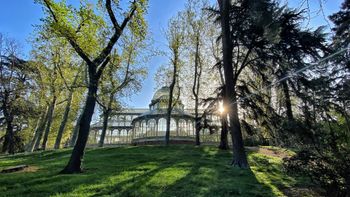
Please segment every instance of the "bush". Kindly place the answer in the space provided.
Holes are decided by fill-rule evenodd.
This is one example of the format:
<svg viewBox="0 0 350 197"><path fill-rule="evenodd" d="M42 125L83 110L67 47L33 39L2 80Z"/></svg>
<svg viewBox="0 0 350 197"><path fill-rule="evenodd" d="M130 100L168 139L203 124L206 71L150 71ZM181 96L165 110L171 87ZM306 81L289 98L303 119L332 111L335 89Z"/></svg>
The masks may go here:
<svg viewBox="0 0 350 197"><path fill-rule="evenodd" d="M301 151L293 157L284 159L284 166L287 172L295 174L295 173L304 174L308 175L314 183L319 185L326 190L327 196L346 197L350 197L350 160L349 149L341 152L333 153L324 153L314 152L307 150Z"/></svg>

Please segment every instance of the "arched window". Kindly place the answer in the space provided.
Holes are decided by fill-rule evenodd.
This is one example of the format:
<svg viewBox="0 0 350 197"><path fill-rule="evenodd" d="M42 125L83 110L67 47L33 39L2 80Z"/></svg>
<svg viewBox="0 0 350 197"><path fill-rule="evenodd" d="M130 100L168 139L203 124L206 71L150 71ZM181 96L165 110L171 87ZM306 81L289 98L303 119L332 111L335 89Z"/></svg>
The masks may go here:
<svg viewBox="0 0 350 197"><path fill-rule="evenodd" d="M122 129L120 133L120 135L118 141L121 142L126 142L127 132L127 130L126 129Z"/></svg>
<svg viewBox="0 0 350 197"><path fill-rule="evenodd" d="M174 118L171 118L170 125L170 135L173 136L177 136L177 126L176 122Z"/></svg>
<svg viewBox="0 0 350 197"><path fill-rule="evenodd" d="M119 126L125 126L125 116L121 115L119 117Z"/></svg>
<svg viewBox="0 0 350 197"><path fill-rule="evenodd" d="M158 136L165 136L166 126L166 119L164 118L162 118L158 120Z"/></svg>
<svg viewBox="0 0 350 197"><path fill-rule="evenodd" d="M134 132L134 138L138 138L139 137L140 129L140 122L136 121L135 123Z"/></svg>
<svg viewBox="0 0 350 197"><path fill-rule="evenodd" d="M141 134L142 132L141 136L143 137L146 136L146 132L147 126L146 120L143 120L141 124Z"/></svg>
<svg viewBox="0 0 350 197"><path fill-rule="evenodd" d="M119 126L124 126L124 119L122 115L119 115L118 118Z"/></svg>
<svg viewBox="0 0 350 197"><path fill-rule="evenodd" d="M187 126L189 135L194 136L195 135L194 130L193 126L194 127L193 121L189 120L188 123L188 125Z"/></svg>
<svg viewBox="0 0 350 197"><path fill-rule="evenodd" d="M155 136L156 134L156 121L153 119L152 119L148 121L147 136Z"/></svg>
<svg viewBox="0 0 350 197"><path fill-rule="evenodd" d="M131 115L126 115L125 117L126 121L125 122L125 126L130 126L131 125L131 121L132 119Z"/></svg>
<svg viewBox="0 0 350 197"><path fill-rule="evenodd" d="M118 135L118 130L111 129L111 136L115 137L116 136Z"/></svg>
<svg viewBox="0 0 350 197"><path fill-rule="evenodd" d="M188 134L188 129L186 128L187 126L186 121L182 119L180 119L179 122L179 135L182 136L187 136Z"/></svg>

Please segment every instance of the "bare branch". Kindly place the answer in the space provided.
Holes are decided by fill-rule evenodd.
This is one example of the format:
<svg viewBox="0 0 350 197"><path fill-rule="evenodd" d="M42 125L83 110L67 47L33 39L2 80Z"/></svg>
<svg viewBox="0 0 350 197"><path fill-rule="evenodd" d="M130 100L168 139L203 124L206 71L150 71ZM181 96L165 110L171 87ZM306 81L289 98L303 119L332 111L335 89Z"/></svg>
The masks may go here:
<svg viewBox="0 0 350 197"><path fill-rule="evenodd" d="M106 8L111 21L116 31L119 31L120 29L120 27L117 21L111 6L111 0L106 0L105 8L106 6Z"/></svg>
<svg viewBox="0 0 350 197"><path fill-rule="evenodd" d="M98 57L93 60L93 63L96 65L100 65L112 50L114 45L117 41L122 33L123 30L134 14L136 9L136 4L135 0L132 4L132 7L127 16L124 20L120 28L114 30L116 31L110 39L107 45L101 52ZM109 12L113 13L111 9ZM109 9L106 6L107 10ZM108 1L110 0L105 0ZM107 3L106 4L107 6Z"/></svg>

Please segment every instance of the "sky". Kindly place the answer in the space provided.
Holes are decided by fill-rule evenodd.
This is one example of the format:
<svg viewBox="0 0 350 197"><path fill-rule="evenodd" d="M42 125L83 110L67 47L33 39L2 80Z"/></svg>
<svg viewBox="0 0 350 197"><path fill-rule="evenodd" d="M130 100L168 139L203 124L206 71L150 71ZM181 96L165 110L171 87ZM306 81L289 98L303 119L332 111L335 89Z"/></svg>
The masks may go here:
<svg viewBox="0 0 350 197"><path fill-rule="evenodd" d="M18 41L22 48L22 54L24 58L29 58L29 52L31 48L30 43L27 42L32 33L34 28L33 26L41 23L40 18L43 18L43 12L41 6L34 3L34 0L0 0L0 33L4 34L8 37L12 38ZM166 40L164 36L164 32L171 17L175 16L177 12L183 10L186 0L149 0L149 7L146 19L148 21L150 34L154 42L154 48L166 51ZM143 86L140 92L125 101L127 107L146 108L148 105L157 87L154 80L154 75L158 67L168 63L167 57L158 56L152 58L147 65L149 72L148 76L143 83ZM330 21L326 21L324 16L326 16L338 11L343 0L309 0L310 4L310 16L309 27L316 27L322 25L331 25ZM302 0L280 0L283 4L287 3L291 7L299 7L299 5ZM319 12L320 8L319 1L323 2L322 7L323 13ZM215 0L210 0L211 2L215 2Z"/></svg>

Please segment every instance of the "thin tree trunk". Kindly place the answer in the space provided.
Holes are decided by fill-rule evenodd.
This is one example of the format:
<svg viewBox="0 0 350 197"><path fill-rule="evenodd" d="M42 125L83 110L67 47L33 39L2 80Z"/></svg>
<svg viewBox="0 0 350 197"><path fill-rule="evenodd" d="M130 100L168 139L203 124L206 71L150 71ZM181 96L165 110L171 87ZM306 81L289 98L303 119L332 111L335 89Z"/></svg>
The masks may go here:
<svg viewBox="0 0 350 197"><path fill-rule="evenodd" d="M178 57L179 53L178 48L180 46L174 46L177 48L173 48L174 58L172 62L173 64L173 72L172 81L169 88L169 98L167 112L166 125L165 144L168 145L169 145L170 139L170 133L171 115L173 107L173 95L174 89L176 82L177 75ZM177 42L179 42L179 40L174 41Z"/></svg>
<svg viewBox="0 0 350 197"><path fill-rule="evenodd" d="M79 131L80 124L79 126L79 124L82 118L84 109L83 109L81 113L80 113L78 118L76 122L76 124L72 133L71 138L69 144L70 148L71 147L75 146Z"/></svg>
<svg viewBox="0 0 350 197"><path fill-rule="evenodd" d="M106 134L108 125L108 121L110 114L110 109L109 111L108 109L104 111L103 114L103 126L102 131L99 142L98 146L101 147L103 147Z"/></svg>
<svg viewBox="0 0 350 197"><path fill-rule="evenodd" d="M69 91L69 94L67 100L67 105L66 105L62 120L59 128L55 143L54 148L55 149L59 149L60 147L61 141L64 131L66 124L68 120L69 113L71 109L71 105L73 96L73 91Z"/></svg>
<svg viewBox="0 0 350 197"><path fill-rule="evenodd" d="M38 130L43 119L45 115L44 112L41 112L40 118L37 121L36 126L34 130L32 139L25 147L25 151L30 152L32 152L32 148L34 147L34 144L36 140L38 134Z"/></svg>
<svg viewBox="0 0 350 197"><path fill-rule="evenodd" d="M82 113L82 116L78 123L79 125L78 137L76 143L74 147L69 161L67 165L61 172L61 173L65 173L69 174L74 173L78 173L82 172L81 165L84 154L85 147L88 139L90 129L90 125L95 106L96 102L96 98L98 79L93 80L90 76L90 83L86 100L86 103Z"/></svg>
<svg viewBox="0 0 350 197"><path fill-rule="evenodd" d="M36 141L38 141L40 134L41 132L42 134L46 121L47 120L45 120L48 108L44 111L43 111L41 115L39 121L38 119L37 125L35 129L33 138L29 144L28 146L28 150L29 152L33 152L35 144L36 144Z"/></svg>
<svg viewBox="0 0 350 197"><path fill-rule="evenodd" d="M68 87L67 83L65 83L66 87L69 91L68 97L67 100L67 104L65 108L64 114L60 125L56 139L56 141L54 147L55 149L59 149L60 147L61 140L63 135L66 124L68 120L68 116L71 109L71 105L73 96L74 90L72 87ZM72 81L72 86L75 86L77 82L79 75L79 71L75 76L73 82ZM62 77L63 79L63 75L61 75Z"/></svg>
<svg viewBox="0 0 350 197"><path fill-rule="evenodd" d="M286 81L283 81L281 82L284 95L285 100L284 105L285 103L287 117L289 121L293 121L294 119L292 108L291 100L289 90L288 85Z"/></svg>
<svg viewBox="0 0 350 197"><path fill-rule="evenodd" d="M201 118L200 118L198 113L199 101L199 95L200 81L201 71L197 71L201 68L198 67L200 66L199 61L199 36L197 33L196 37L196 41L195 60L195 65L194 82L192 90L195 98L195 139L195 143L198 147L200 144L200 129L201 125L200 124Z"/></svg>
<svg viewBox="0 0 350 197"><path fill-rule="evenodd" d="M44 151L46 149L48 138L50 132L51 126L51 124L53 120L53 114L57 98L58 97L54 96L51 104L49 108L49 110L47 122L44 135L43 141L41 147Z"/></svg>
<svg viewBox="0 0 350 197"><path fill-rule="evenodd" d="M48 105L45 117L39 130L38 131L38 136L34 144L34 146L33 151L38 150L40 146L40 143L44 133L45 126L47 123L49 116L50 107Z"/></svg>
<svg viewBox="0 0 350 197"><path fill-rule="evenodd" d="M228 102L227 109L229 116L231 136L233 143L233 156L232 165L241 167L242 168L249 168L243 142L242 134L238 115L237 96L235 88L235 80L233 74L232 58L233 46L232 41L230 37L229 11L231 6L231 0L218 0L219 5L220 7L222 35L223 59L223 64L225 80L225 89L226 91L225 98Z"/></svg>
<svg viewBox="0 0 350 197"><path fill-rule="evenodd" d="M173 91L175 86L176 78L177 66L178 65L174 64L174 70L172 82L169 88L170 89L169 96L168 106L167 110L166 127L165 144L168 145L169 145L170 139L170 130L171 116L173 105Z"/></svg>

